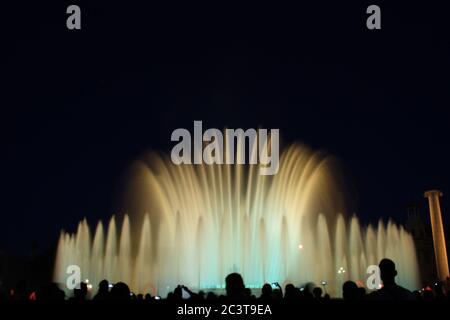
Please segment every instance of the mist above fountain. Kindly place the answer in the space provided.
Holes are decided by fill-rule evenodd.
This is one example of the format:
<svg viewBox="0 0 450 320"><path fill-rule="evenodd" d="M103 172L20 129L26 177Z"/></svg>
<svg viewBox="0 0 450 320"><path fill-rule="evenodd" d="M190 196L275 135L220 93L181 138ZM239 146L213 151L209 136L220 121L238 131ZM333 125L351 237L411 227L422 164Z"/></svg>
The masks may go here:
<svg viewBox="0 0 450 320"><path fill-rule="evenodd" d="M81 266L82 279L88 278L95 284L105 278L112 282L124 281L136 292L149 292L164 295L178 284L184 284L195 289L221 288L228 273L235 271L242 274L248 287L260 287L266 282L292 283L297 285L311 281L317 282L328 281L328 292L338 295L343 282L350 279L363 281L367 278L366 269L369 265L377 264L381 258L388 257L395 261L399 272L398 283L410 289L418 288L418 271L413 239L404 229L390 222L362 228L356 217L347 218L339 212L345 212L345 202L332 159L321 153L315 153L303 146L293 144L281 154L279 173L273 176L262 176L257 173L259 165L173 165L166 156L153 154L137 162L132 168L126 206L130 215L111 219L106 227L100 221L93 231L84 219L80 224L75 234L61 233L55 265L55 282L66 283L66 266L74 264Z"/></svg>

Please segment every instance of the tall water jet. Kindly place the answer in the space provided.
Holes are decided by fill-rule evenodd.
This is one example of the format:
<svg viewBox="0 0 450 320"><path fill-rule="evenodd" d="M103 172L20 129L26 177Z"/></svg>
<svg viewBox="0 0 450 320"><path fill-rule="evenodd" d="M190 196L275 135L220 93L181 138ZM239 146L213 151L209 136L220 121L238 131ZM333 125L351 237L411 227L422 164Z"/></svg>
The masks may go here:
<svg viewBox="0 0 450 320"><path fill-rule="evenodd" d="M376 227L362 228L356 217L346 218L342 213L346 211L345 202L332 159L321 153L314 153L304 146L292 145L281 154L279 173L274 176L262 176L258 174L258 165L173 165L166 156L153 154L137 162L131 170L128 199L124 206L129 213L120 219L112 217L106 230L99 223L92 239L86 221L81 222L75 236L62 232L59 241L55 266L55 281L65 284L66 268L70 263L81 266L82 278L99 280L105 278L112 282L126 281L135 292L148 292L164 295L178 284L184 284L194 289L223 288L225 275L234 271L242 274L248 287L260 287L266 282L292 283L298 285L308 282L328 281L327 291L335 296L340 295L341 284L348 279L364 281L367 267L386 257L393 259L398 267L400 284L413 290L419 286L416 256L412 237L405 231L389 220L386 227L381 220Z"/></svg>

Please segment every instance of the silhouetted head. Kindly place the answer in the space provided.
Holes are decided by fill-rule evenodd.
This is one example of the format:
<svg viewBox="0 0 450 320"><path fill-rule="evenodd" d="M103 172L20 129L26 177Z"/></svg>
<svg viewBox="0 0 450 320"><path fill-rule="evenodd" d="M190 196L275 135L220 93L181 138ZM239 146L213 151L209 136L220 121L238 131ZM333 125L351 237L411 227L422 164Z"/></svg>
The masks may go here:
<svg viewBox="0 0 450 320"><path fill-rule="evenodd" d="M268 297L272 295L272 288L270 284L267 283L263 285L261 292L263 296L268 296Z"/></svg>
<svg viewBox="0 0 450 320"><path fill-rule="evenodd" d="M282 293L280 289L273 289L272 296L275 300L281 300L283 298Z"/></svg>
<svg viewBox="0 0 450 320"><path fill-rule="evenodd" d="M386 258L381 260L379 264L381 281L382 280L384 285L395 284L395 278L397 275L395 264L392 260Z"/></svg>
<svg viewBox="0 0 450 320"><path fill-rule="evenodd" d="M128 285L122 282L119 282L115 284L111 290L110 295L112 300L119 300L123 301L130 300L130 291Z"/></svg>
<svg viewBox="0 0 450 320"><path fill-rule="evenodd" d="M236 273L232 273L227 276L225 280L226 284L226 289L227 295L228 297L237 298L241 298L245 296L245 287L244 282L240 274Z"/></svg>
<svg viewBox="0 0 450 320"><path fill-rule="evenodd" d="M343 285L343 298L346 300L353 300L357 298L358 294L358 288L355 282L351 281L346 281Z"/></svg>
<svg viewBox="0 0 450 320"><path fill-rule="evenodd" d="M173 294L175 299L182 299L182 287L183 286L179 285L174 289Z"/></svg>
<svg viewBox="0 0 450 320"><path fill-rule="evenodd" d="M109 282L106 280L102 280L101 282L100 280L99 287L99 292L104 293L109 291Z"/></svg>
<svg viewBox="0 0 450 320"><path fill-rule="evenodd" d="M293 292L295 289L294 285L290 283L286 285L285 288L285 292Z"/></svg>
<svg viewBox="0 0 450 320"><path fill-rule="evenodd" d="M321 298L322 294L322 289L319 287L315 287L313 290L313 292L314 298L319 299Z"/></svg>
<svg viewBox="0 0 450 320"><path fill-rule="evenodd" d="M59 288L56 283L49 283L51 284L46 284L39 288L36 293L36 299L39 300L52 300L63 301L65 298L65 292L60 289ZM1 296L1 291L0 294Z"/></svg>
<svg viewBox="0 0 450 320"><path fill-rule="evenodd" d="M296 289L294 285L289 283L285 287L284 298L287 299L292 299L292 300L297 298L297 293Z"/></svg>
<svg viewBox="0 0 450 320"><path fill-rule="evenodd" d="M87 284L83 282L81 282L79 288L75 288L74 291L74 298L77 300L85 300L87 295L88 287L87 289Z"/></svg>

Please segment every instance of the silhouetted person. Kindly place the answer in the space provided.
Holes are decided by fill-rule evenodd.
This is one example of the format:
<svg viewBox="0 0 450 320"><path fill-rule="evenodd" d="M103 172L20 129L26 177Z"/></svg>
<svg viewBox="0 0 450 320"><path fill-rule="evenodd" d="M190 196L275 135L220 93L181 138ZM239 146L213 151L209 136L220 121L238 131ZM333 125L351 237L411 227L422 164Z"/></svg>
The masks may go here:
<svg viewBox="0 0 450 320"><path fill-rule="evenodd" d="M277 301L279 301L283 299L283 295L281 290L277 288L278 289L273 289L272 294L273 299Z"/></svg>
<svg viewBox="0 0 450 320"><path fill-rule="evenodd" d="M400 286L395 283L395 277L397 276L397 272L395 264L392 260L388 259L382 259L379 264L380 272L380 276L383 283L383 287L377 291L373 292L369 295L370 299L383 300L414 300L415 296L408 290Z"/></svg>
<svg viewBox="0 0 450 320"><path fill-rule="evenodd" d="M313 294L308 290L304 289L303 290L299 292L301 293L300 295L300 299L306 301L310 301L314 299L314 298Z"/></svg>
<svg viewBox="0 0 450 320"><path fill-rule="evenodd" d="M115 284L111 290L110 295L110 299L116 301L129 301L130 299L130 291L128 285L122 282L119 282Z"/></svg>
<svg viewBox="0 0 450 320"><path fill-rule="evenodd" d="M344 300L351 300L349 301L356 300L358 297L358 288L355 282L351 281L346 281L343 285L343 296Z"/></svg>
<svg viewBox="0 0 450 320"><path fill-rule="evenodd" d="M226 294L228 299L235 300L245 300L247 299L246 295L244 282L241 275L237 273L232 273L227 276L225 280L226 286Z"/></svg>
<svg viewBox="0 0 450 320"><path fill-rule="evenodd" d="M358 299L360 299L360 300L365 298L366 296L366 289L363 287L358 287L357 292Z"/></svg>
<svg viewBox="0 0 450 320"><path fill-rule="evenodd" d="M284 299L287 301L296 301L297 299L298 298L296 289L293 284L288 284L285 286L284 295Z"/></svg>
<svg viewBox="0 0 450 320"><path fill-rule="evenodd" d="M252 293L250 288L245 288L245 292L244 290L246 298L253 300L257 298L252 294Z"/></svg>
<svg viewBox="0 0 450 320"><path fill-rule="evenodd" d="M272 300L272 288L270 284L266 283L267 284L264 284L261 290L261 295L259 298L259 300L268 302Z"/></svg>
<svg viewBox="0 0 450 320"><path fill-rule="evenodd" d="M283 297L283 290L281 286L278 282L276 282L272 284L278 288L280 292L282 297Z"/></svg>
<svg viewBox="0 0 450 320"><path fill-rule="evenodd" d="M314 299L319 300L321 300L322 296L322 289L319 287L317 287L313 289L313 293Z"/></svg>
<svg viewBox="0 0 450 320"><path fill-rule="evenodd" d="M64 291L60 289L56 283L50 283L39 288L36 293L36 300L43 301L64 301L65 299L65 295Z"/></svg>
<svg viewBox="0 0 450 320"><path fill-rule="evenodd" d="M305 285L300 291L300 299L307 301L310 301L314 299L314 297L312 293L313 287L314 289L314 284L310 282L310 283L305 284Z"/></svg>
<svg viewBox="0 0 450 320"><path fill-rule="evenodd" d="M87 286L87 284L83 282L82 281L79 285L79 288L75 288L73 297L69 300L77 302L82 302L86 300L88 291Z"/></svg>
<svg viewBox="0 0 450 320"><path fill-rule="evenodd" d="M182 287L183 286L179 285L174 289L173 293L173 297L172 295L173 300L180 301L181 301L183 297L182 296Z"/></svg>
<svg viewBox="0 0 450 320"><path fill-rule="evenodd" d="M145 298L144 298L146 302L150 302L152 299L152 297L150 293L146 293L148 294L145 294Z"/></svg>
<svg viewBox="0 0 450 320"><path fill-rule="evenodd" d="M99 289L97 293L94 297L93 300L98 301L104 301L108 299L109 297L109 284L107 280L102 280L99 284Z"/></svg>

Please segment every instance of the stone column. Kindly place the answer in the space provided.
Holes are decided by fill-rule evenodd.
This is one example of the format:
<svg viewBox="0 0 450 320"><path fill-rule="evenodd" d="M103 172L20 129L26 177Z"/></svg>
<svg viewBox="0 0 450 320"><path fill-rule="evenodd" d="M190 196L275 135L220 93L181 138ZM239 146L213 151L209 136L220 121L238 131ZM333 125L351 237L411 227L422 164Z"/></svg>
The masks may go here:
<svg viewBox="0 0 450 320"><path fill-rule="evenodd" d="M425 191L424 196L428 199L429 205L430 217L432 229L433 241L435 254L437 273L439 280L445 281L449 274L448 260L447 256L445 236L439 199L442 194L442 192L438 190Z"/></svg>

